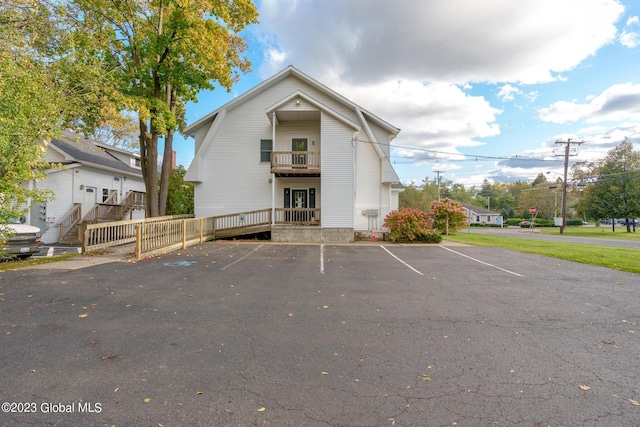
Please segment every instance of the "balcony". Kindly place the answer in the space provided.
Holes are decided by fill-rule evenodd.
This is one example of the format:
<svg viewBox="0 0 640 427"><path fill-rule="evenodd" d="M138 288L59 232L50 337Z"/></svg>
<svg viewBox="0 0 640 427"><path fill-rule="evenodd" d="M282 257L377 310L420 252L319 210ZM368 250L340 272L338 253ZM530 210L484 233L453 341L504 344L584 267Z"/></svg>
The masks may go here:
<svg viewBox="0 0 640 427"><path fill-rule="evenodd" d="M285 152L271 152L271 171L278 177L299 177L303 176L312 177L320 177L320 151L287 151Z"/></svg>

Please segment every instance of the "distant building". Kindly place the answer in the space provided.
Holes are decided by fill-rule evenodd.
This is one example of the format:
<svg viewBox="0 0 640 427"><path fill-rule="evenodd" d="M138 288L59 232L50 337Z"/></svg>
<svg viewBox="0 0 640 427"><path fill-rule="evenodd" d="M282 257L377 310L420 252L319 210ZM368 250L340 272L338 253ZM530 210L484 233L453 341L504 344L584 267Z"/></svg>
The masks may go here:
<svg viewBox="0 0 640 427"><path fill-rule="evenodd" d="M457 202L466 210L469 225L503 225L503 218L500 213L479 207L464 203Z"/></svg>

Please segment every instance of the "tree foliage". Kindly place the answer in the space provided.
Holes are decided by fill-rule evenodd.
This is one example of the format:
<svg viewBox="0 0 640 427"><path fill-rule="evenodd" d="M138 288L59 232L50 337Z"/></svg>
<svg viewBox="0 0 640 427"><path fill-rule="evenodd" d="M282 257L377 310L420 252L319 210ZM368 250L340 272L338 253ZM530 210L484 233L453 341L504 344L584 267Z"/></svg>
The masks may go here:
<svg viewBox="0 0 640 427"><path fill-rule="evenodd" d="M580 206L588 215L597 219L612 218L621 218L630 219L640 216L640 151L634 151L632 142L626 139L610 151L602 161L582 164L580 175L585 182L589 176L593 183L586 187ZM630 222L627 220L627 231L630 231Z"/></svg>
<svg viewBox="0 0 640 427"><path fill-rule="evenodd" d="M186 169L182 166L178 166L176 169L172 170L169 182L169 187L166 212L167 215L192 214L194 213L194 184L190 182L185 182L184 177L186 173Z"/></svg>
<svg viewBox="0 0 640 427"><path fill-rule="evenodd" d="M55 4L33 0L5 0L0 5L0 39L4 45L0 47L0 207L2 219L19 216L28 209L29 200L41 201L52 198L52 194L34 187L33 182L45 177L46 169L52 166L43 161L48 141L65 128L91 128L105 115L104 108L111 101L110 78L99 59L82 51L79 46L90 46L86 35L67 31L73 21Z"/></svg>
<svg viewBox="0 0 640 427"><path fill-rule="evenodd" d="M467 218L467 212L459 203L447 198L440 201L433 201L427 215L433 220L433 227L441 233L447 235L452 234L468 225Z"/></svg>
<svg viewBox="0 0 640 427"><path fill-rule="evenodd" d="M98 46L91 46L91 52L107 64L116 79L118 92L123 96L123 103L118 107L136 112L139 119L139 136L142 171L145 180L148 216L157 216L165 213L171 167L170 162L174 132L184 127L184 109L187 102L196 101L198 92L205 89L213 90L216 82L228 91L241 73L250 70L250 62L241 55L247 47L239 34L247 25L257 22L257 11L251 0L121 0L116 2L108 0L74 0L67 3L68 13L78 17L77 30L96 35ZM164 152L158 192L158 140L164 135Z"/></svg>

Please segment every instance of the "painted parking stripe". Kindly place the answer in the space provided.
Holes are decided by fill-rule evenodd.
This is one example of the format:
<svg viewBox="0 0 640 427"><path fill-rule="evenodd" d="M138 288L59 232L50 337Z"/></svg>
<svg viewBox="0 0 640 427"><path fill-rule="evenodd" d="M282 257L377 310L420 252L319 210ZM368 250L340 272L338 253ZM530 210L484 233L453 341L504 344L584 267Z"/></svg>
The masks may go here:
<svg viewBox="0 0 640 427"><path fill-rule="evenodd" d="M419 271L401 259L392 253L387 249L383 246L380 246L381 248L397 260L406 266L413 271L420 275L425 275Z"/></svg>
<svg viewBox="0 0 640 427"><path fill-rule="evenodd" d="M237 259L231 263L224 266L225 267L220 268L221 272L232 266L236 264L249 256L253 253L257 251L262 247L265 246L262 244L258 246L258 247L247 253L243 256Z"/></svg>
<svg viewBox="0 0 640 427"><path fill-rule="evenodd" d="M320 245L320 273L323 274L324 274L324 245Z"/></svg>
<svg viewBox="0 0 640 427"><path fill-rule="evenodd" d="M464 257L474 261L497 269L516 276L520 277L524 277L523 275L513 272L483 261L477 259L461 253L451 249L444 246L439 246L442 248L448 251Z"/></svg>

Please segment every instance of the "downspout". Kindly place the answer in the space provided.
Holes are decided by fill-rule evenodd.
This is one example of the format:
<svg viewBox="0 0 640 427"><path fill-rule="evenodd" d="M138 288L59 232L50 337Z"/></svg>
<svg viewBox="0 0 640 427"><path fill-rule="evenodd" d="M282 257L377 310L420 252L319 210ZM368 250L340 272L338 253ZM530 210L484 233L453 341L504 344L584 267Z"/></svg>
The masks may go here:
<svg viewBox="0 0 640 427"><path fill-rule="evenodd" d="M356 188L357 182L357 149L359 132L357 131L353 133L352 144L352 178L353 210L353 224L355 229L355 219L357 215L356 206L357 206L356 199L357 192Z"/></svg>
<svg viewBox="0 0 640 427"><path fill-rule="evenodd" d="M271 172L272 194L272 202L271 223L272 227L275 223L275 173ZM272 148L271 157L273 157L274 149L276 145L275 143L276 131L276 114L275 109L272 114ZM270 160L270 169L272 163Z"/></svg>

